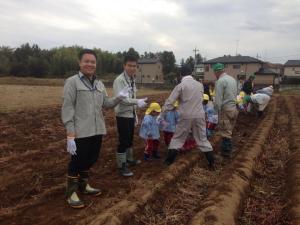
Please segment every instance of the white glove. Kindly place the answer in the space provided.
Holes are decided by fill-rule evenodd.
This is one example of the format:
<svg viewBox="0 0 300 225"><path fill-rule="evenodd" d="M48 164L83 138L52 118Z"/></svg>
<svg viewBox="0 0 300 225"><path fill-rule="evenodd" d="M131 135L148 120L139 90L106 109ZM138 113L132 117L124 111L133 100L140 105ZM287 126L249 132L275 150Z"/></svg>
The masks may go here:
<svg viewBox="0 0 300 225"><path fill-rule="evenodd" d="M75 141L74 139L76 138L72 137L67 137L67 152L68 152L72 155L76 155L76 150L77 150Z"/></svg>
<svg viewBox="0 0 300 225"><path fill-rule="evenodd" d="M137 114L135 114L135 126L137 126L139 122Z"/></svg>
<svg viewBox="0 0 300 225"><path fill-rule="evenodd" d="M117 98L122 99L128 98L129 96L129 92L131 88L128 86L124 87L121 91L120 90L117 96Z"/></svg>
<svg viewBox="0 0 300 225"><path fill-rule="evenodd" d="M162 117L161 113L157 116L156 121L158 124L159 124L163 118Z"/></svg>
<svg viewBox="0 0 300 225"><path fill-rule="evenodd" d="M145 99L138 99L137 104L139 108L143 108L147 105L146 100L147 102L147 98L143 98Z"/></svg>

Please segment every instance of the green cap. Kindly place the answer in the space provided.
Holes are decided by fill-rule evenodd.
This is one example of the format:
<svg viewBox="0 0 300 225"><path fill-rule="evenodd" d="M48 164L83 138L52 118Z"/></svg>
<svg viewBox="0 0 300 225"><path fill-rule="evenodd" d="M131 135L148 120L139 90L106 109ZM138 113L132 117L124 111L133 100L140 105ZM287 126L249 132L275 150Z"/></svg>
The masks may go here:
<svg viewBox="0 0 300 225"><path fill-rule="evenodd" d="M249 95L245 95L243 100L244 100L245 103L247 103L251 101L251 97Z"/></svg>
<svg viewBox="0 0 300 225"><path fill-rule="evenodd" d="M224 70L224 64L220 63L217 63L212 66L214 67L212 67L215 72L217 71L221 71Z"/></svg>

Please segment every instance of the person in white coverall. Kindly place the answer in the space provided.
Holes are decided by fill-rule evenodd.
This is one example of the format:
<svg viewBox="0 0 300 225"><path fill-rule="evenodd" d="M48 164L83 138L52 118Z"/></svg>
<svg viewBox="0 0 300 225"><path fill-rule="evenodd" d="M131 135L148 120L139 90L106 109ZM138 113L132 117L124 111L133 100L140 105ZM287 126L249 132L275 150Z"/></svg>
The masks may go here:
<svg viewBox="0 0 300 225"><path fill-rule="evenodd" d="M258 108L258 117L262 117L264 109L265 109L268 104L270 100L271 99L269 95L265 94L256 94L249 96L250 95L246 95L244 98L245 102L250 102L257 106Z"/></svg>
<svg viewBox="0 0 300 225"><path fill-rule="evenodd" d="M162 109L161 117L163 117L163 113L168 110L172 110L174 107L174 103L177 99L179 103L179 110L180 117L176 126L175 132L168 147L168 154L164 164L171 165L174 161L176 157L178 150L182 148L188 136L190 131L192 131L193 138L195 139L197 146L200 151L204 153L209 165L209 168L214 169L214 160L213 149L210 143L207 138L206 133L206 127L205 114L202 103L203 99L203 95L204 89L202 84L194 79L191 75L192 71L190 67L184 64L181 68L181 74L182 78L181 83L176 86L166 101Z"/></svg>

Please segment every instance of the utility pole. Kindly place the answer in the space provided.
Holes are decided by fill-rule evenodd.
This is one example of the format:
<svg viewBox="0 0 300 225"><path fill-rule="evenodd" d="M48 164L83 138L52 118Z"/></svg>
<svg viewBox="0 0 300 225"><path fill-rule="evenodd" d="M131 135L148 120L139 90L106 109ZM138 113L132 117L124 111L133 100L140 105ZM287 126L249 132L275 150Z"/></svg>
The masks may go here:
<svg viewBox="0 0 300 225"><path fill-rule="evenodd" d="M259 59L261 58L261 55L259 55L258 52L256 58Z"/></svg>
<svg viewBox="0 0 300 225"><path fill-rule="evenodd" d="M195 58L193 59L195 59L194 66L194 71L195 73L196 63L196 56L198 51L199 53L199 51L196 46L194 50L193 48L193 50L195 54Z"/></svg>
<svg viewBox="0 0 300 225"><path fill-rule="evenodd" d="M140 75L141 73L141 85L142 87L142 83L143 77L142 68L140 68L140 73L141 71Z"/></svg>

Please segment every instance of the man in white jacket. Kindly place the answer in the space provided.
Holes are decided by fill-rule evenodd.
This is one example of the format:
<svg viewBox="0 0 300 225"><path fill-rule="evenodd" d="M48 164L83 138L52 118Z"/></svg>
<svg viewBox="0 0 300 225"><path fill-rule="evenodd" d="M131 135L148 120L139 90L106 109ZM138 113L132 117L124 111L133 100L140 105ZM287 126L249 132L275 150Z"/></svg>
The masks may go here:
<svg viewBox="0 0 300 225"><path fill-rule="evenodd" d="M142 108L148 104L146 102L147 98L141 99L137 99L136 93L137 91L135 80L135 75L137 67L137 57L130 55L126 55L124 59L124 70L114 81L113 86L114 96L117 96L119 92L129 85L130 88L129 93L129 97L122 100L115 108L116 119L118 131L118 135L119 141L117 152L117 164L121 175L126 176L131 176L134 174L126 167L129 165L135 165L140 163L142 161L134 159L133 151L133 147L134 125L138 122L136 110L137 107Z"/></svg>

